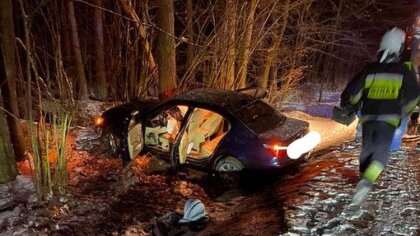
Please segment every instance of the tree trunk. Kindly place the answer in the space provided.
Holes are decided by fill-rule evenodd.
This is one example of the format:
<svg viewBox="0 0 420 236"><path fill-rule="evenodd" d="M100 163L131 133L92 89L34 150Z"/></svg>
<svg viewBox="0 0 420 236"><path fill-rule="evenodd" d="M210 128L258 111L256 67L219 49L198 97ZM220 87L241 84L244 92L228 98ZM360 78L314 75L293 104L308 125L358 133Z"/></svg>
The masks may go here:
<svg viewBox="0 0 420 236"><path fill-rule="evenodd" d="M66 3L60 2L56 4L59 5L60 13L64 17L60 17L60 36L62 44L62 49L63 61L62 63L67 75L71 78L75 78L75 69L73 61L72 50L72 42L71 38L70 27L68 24L67 10ZM70 97L70 92L74 92L76 90L71 91L67 91L61 83L58 83L59 91L58 91L61 97L66 99Z"/></svg>
<svg viewBox="0 0 420 236"><path fill-rule="evenodd" d="M159 78L159 96L162 101L168 99L174 95L176 87L176 70L175 51L174 28L174 4L173 0L157 0L158 9L157 20L158 26L163 30L158 32L158 52L157 50L158 56L157 58L159 67L158 66Z"/></svg>
<svg viewBox="0 0 420 236"><path fill-rule="evenodd" d="M140 70L139 65L140 56L139 53L139 45L138 40L135 40L134 44L132 46L129 51L128 62L128 80L129 82L127 90L128 94L128 100L130 100L135 97L136 97L138 92L142 87L138 77L140 77L138 71Z"/></svg>
<svg viewBox="0 0 420 236"><path fill-rule="evenodd" d="M78 31L73 1L71 0L67 2L67 14L70 26L70 30L72 45L72 51L73 61L75 69L75 73L78 84L78 99L88 99L88 91L87 84L81 50Z"/></svg>
<svg viewBox="0 0 420 236"><path fill-rule="evenodd" d="M267 58L265 63L263 66L263 70L262 74L260 78L260 87L265 88L267 88L268 81L269 77L270 69L272 65L273 61L278 54L278 51L280 47L283 37L287 24L289 14L289 10L290 0L286 0L284 4L283 13L283 18L281 23L282 25L279 31L278 36L276 34L275 39L275 40L271 47L268 49Z"/></svg>
<svg viewBox="0 0 420 236"><path fill-rule="evenodd" d="M148 65L149 69L149 71L154 77L156 70L156 64L154 58L152 54L150 45L147 39L146 31L141 23L140 19L139 18L129 0L119 0L119 2L122 8L131 19L132 20L136 23L138 34L142 41L143 50L145 51L147 58ZM162 1L164 0L159 0Z"/></svg>
<svg viewBox="0 0 420 236"><path fill-rule="evenodd" d="M254 23L255 13L257 5L257 0L251 0L250 2L250 6L248 18L246 22L246 24L245 31L240 54L239 58L240 62L239 63L238 80L238 88L245 88L247 85L247 71L250 55L250 48L253 29Z"/></svg>
<svg viewBox="0 0 420 236"><path fill-rule="evenodd" d="M189 43L187 46L187 68L189 68L191 67L193 63L194 53L194 47L192 43L194 42L194 38L193 21L194 12L193 11L193 0L187 0L187 28L186 30L187 34L187 38Z"/></svg>
<svg viewBox="0 0 420 236"><path fill-rule="evenodd" d="M94 17L95 39L95 57L96 79L96 85L95 83L96 91L96 95L101 101L107 100L107 85L105 67L104 46L103 23L103 15L102 10L103 4L103 0L93 0L93 4L98 6L94 8Z"/></svg>
<svg viewBox="0 0 420 236"><path fill-rule="evenodd" d="M16 162L14 160L13 150L10 138L9 130L7 124L6 117L4 111L0 108L0 184L5 183L11 181L15 179L17 174ZM3 107L2 96L0 90L0 107Z"/></svg>
<svg viewBox="0 0 420 236"><path fill-rule="evenodd" d="M331 43L328 47L328 53L326 56L327 58L324 65L323 74L323 79L321 82L319 93L318 102L322 101L323 94L323 90L324 90L326 85L328 85L328 80L332 79L331 80L331 82L334 83L334 76L332 72L334 63L331 56L334 50L334 45L338 28L340 25L342 11L343 5L343 0L340 0L339 3L337 10L336 20L333 28L333 32L330 43Z"/></svg>
<svg viewBox="0 0 420 236"><path fill-rule="evenodd" d="M224 36L228 38L225 39L225 47L227 54L226 59L226 63L224 63L225 70L223 71L222 78L225 82L224 89L234 89L235 69L235 56L236 52L235 48L236 34L237 8L237 0L226 0L226 14L225 16L227 21L225 25L225 29Z"/></svg>
<svg viewBox="0 0 420 236"><path fill-rule="evenodd" d="M19 161L23 160L25 156L25 147L22 130L18 118L19 114L16 90L17 71L16 64L16 56L15 51L16 47L14 29L13 21L12 4L10 0L2 0L0 3L0 55L1 59L0 68L0 85L4 100L4 108L8 111L7 120L11 136L10 135L16 159Z"/></svg>
<svg viewBox="0 0 420 236"><path fill-rule="evenodd" d="M269 77L270 85L268 89L269 91L269 100L270 102L274 102L276 98L277 98L276 93L278 90L278 83L277 79L278 75L278 69L277 64L276 66L272 66L271 68Z"/></svg>

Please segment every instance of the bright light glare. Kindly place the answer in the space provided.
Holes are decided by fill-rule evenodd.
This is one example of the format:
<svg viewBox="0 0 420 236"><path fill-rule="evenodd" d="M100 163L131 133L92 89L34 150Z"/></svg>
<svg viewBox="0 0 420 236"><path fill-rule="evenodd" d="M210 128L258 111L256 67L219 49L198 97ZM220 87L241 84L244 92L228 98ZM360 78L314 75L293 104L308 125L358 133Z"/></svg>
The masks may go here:
<svg viewBox="0 0 420 236"><path fill-rule="evenodd" d="M314 148L320 143L321 139L321 137L319 133L315 131L311 131L303 137L299 139L296 140L289 145L287 149L287 155L292 159L297 159L301 157L304 154L310 151Z"/></svg>
<svg viewBox="0 0 420 236"><path fill-rule="evenodd" d="M104 120L102 117L98 117L97 119L96 117L95 124L95 125L99 126L103 124Z"/></svg>
<svg viewBox="0 0 420 236"><path fill-rule="evenodd" d="M284 150L286 149L286 147L277 145L274 145L273 148L275 151Z"/></svg>

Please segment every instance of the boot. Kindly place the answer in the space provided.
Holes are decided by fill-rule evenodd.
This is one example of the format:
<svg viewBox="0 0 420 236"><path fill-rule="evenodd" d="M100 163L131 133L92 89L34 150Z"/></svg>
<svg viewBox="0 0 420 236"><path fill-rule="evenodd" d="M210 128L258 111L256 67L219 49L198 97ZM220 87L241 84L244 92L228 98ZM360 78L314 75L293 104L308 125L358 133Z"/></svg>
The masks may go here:
<svg viewBox="0 0 420 236"><path fill-rule="evenodd" d="M352 200L352 205L361 205L365 200L368 196L368 195L371 190L372 186L372 182L364 178L360 180L356 188L354 196Z"/></svg>

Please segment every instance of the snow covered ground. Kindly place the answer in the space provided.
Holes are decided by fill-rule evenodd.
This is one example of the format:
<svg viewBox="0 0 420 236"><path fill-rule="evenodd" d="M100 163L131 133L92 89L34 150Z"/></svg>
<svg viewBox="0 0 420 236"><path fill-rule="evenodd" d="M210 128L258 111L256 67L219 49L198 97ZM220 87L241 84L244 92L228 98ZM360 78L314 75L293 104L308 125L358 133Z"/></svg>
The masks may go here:
<svg viewBox="0 0 420 236"><path fill-rule="evenodd" d="M323 150L330 147L342 144L343 142L353 140L356 132L357 120L348 126L340 124L331 119L332 106L339 105L340 97L340 92L324 92L322 102L317 102L314 96L308 98L303 101L297 102L289 102L282 104L281 109L284 114L291 117L308 121L310 124L310 129L318 132L321 136L321 142L315 150L316 151Z"/></svg>
<svg viewBox="0 0 420 236"><path fill-rule="evenodd" d="M149 156L138 158L126 168L122 167L119 159L114 159L82 150L74 150L74 154L69 163L69 192L65 202L57 202L48 207L34 206L25 202L16 207L0 213L0 234L13 235L79 234L84 235L150 235L152 227L150 219L174 210L181 211L185 200L191 197L202 200L211 219L210 224L200 235L375 235L420 235L420 178L420 154L415 147L418 141L406 141L403 146L403 151L392 154L392 160L362 208L355 209L348 207L355 187L359 179L358 172L358 158L360 151L360 143L353 141L356 123L346 126L334 122L330 117L332 106L338 104L338 93L324 93L324 99L320 104L313 99L283 104L282 110L286 115L306 120L310 123L310 128L319 132L322 138L321 143L313 154L299 169L291 169L289 173L279 172L274 178L265 176L249 175L240 187L230 188L221 187L221 183L211 181L207 178L193 177L190 170L181 170L176 176L162 170L155 172L157 160ZM87 136L94 138L90 129L76 130L71 133L70 141ZM85 148L90 150L102 143L90 142ZM10 221L8 215L16 209L16 221Z"/></svg>

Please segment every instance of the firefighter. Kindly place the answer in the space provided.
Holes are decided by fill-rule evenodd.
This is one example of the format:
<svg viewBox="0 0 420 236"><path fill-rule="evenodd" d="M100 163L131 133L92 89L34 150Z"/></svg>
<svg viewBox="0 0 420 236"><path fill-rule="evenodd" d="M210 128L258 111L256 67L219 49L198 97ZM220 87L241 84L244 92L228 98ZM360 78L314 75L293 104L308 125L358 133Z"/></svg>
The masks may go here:
<svg viewBox="0 0 420 236"><path fill-rule="evenodd" d="M360 111L361 115L360 119L362 124L362 148L359 161L360 163L359 167L361 178L357 186L352 202L352 204L357 205L361 204L366 198L371 189L373 184L378 178L381 173L388 162L391 142L395 131L401 122L401 117L406 116L414 109L419 100L419 87L416 81L415 74L406 67L399 59L405 40L405 32L396 27L385 33L381 41L377 61L369 64L355 77L349 82L341 95L341 108L349 113Z"/></svg>

